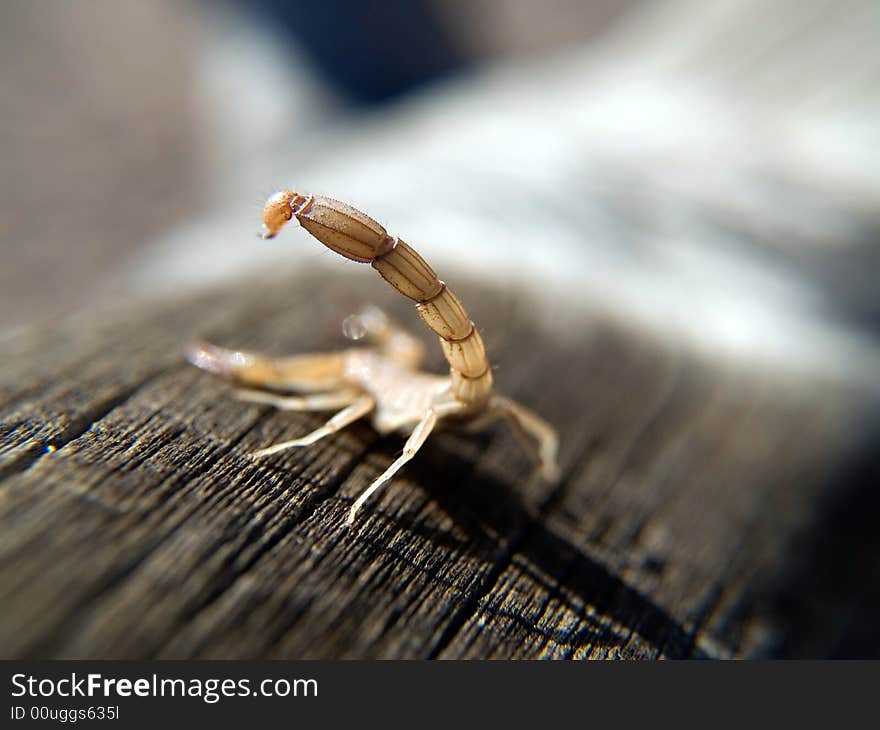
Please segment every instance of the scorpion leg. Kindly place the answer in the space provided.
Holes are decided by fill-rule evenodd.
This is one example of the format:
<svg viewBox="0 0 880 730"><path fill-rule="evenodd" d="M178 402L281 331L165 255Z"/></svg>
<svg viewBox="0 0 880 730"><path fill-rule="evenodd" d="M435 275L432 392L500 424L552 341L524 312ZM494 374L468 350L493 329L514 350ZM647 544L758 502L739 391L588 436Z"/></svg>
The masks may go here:
<svg viewBox="0 0 880 730"><path fill-rule="evenodd" d="M314 431L300 438L276 444L252 453L256 457L268 456L290 448L300 447L312 444L329 435L338 431L369 413L375 407L375 402L372 397L364 395L359 397L350 405L337 413L322 426Z"/></svg>
<svg viewBox="0 0 880 730"><path fill-rule="evenodd" d="M415 427L408 438L402 454L378 477L372 483L357 499L351 507L347 520L348 525L353 523L358 511L374 492L390 480L406 463L412 459L424 443L437 423L438 413L434 408L428 410Z"/></svg>
<svg viewBox="0 0 880 730"><path fill-rule="evenodd" d="M495 396L492 400L492 407L508 421L514 434L526 450L539 466L542 478L548 481L556 481L559 477L559 469L557 461L558 449L558 437L555 431L547 422L525 407L505 397Z"/></svg>
<svg viewBox="0 0 880 730"><path fill-rule="evenodd" d="M281 410L302 411L319 411L330 410L351 405L361 393L354 389L342 390L334 392L309 394L304 396L284 396L265 391L245 388L238 388L235 393L237 398L243 401L269 405Z"/></svg>

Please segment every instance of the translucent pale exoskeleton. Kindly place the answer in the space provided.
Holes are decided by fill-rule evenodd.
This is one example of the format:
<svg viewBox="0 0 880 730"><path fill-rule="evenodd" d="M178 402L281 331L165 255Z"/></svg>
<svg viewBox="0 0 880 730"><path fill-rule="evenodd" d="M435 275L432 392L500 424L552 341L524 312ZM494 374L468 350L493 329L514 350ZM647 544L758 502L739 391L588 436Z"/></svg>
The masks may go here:
<svg viewBox="0 0 880 730"><path fill-rule="evenodd" d="M264 208L264 238L273 237L292 219L332 250L352 260L369 264L398 291L415 302L423 322L437 335L451 371L443 376L422 371L423 345L373 306L344 320L344 333L355 339L364 339L366 345L330 353L316 353L280 358L222 348L199 341L190 347L189 358L194 365L239 384L238 398L287 410L336 412L322 427L297 439L268 446L254 454L263 458L287 449L307 446L368 415L379 433L404 432L408 437L402 454L362 492L350 509L347 522L352 523L364 502L416 454L438 423L474 431L504 419L510 424L515 435L534 460L543 478L551 480L558 478L557 455L558 442L555 430L535 413L507 398L493 393L491 368L482 338L458 298L413 249L363 213L343 203L324 197L282 192L271 197Z"/></svg>

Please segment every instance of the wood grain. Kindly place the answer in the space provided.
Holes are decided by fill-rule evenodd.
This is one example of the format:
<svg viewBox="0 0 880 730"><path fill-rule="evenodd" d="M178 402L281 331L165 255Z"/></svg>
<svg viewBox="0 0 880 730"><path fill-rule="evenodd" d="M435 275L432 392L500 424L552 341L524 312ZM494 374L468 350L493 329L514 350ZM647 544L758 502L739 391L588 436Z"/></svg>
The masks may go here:
<svg viewBox="0 0 880 730"><path fill-rule="evenodd" d="M233 400L226 385L185 364L181 353L192 336L278 354L340 347L339 321L361 303L373 300L416 329L420 324L410 306L361 273L333 284L315 277L234 287L185 301L75 319L21 333L6 344L0 391L3 406L0 460L0 652L5 657L653 658L833 654L868 604L858 579L846 586L862 598L841 614L841 595L803 568L826 536L833 504L866 494L864 472L854 472L873 437L876 409L858 389L842 383L788 378L701 357L602 319L585 321L562 342L514 294L475 285L458 287L486 341L500 389L549 417L562 434L563 480L553 487L531 480L528 462L504 429L476 437L442 432L363 513L353 529L343 523L352 499L397 455L401 438L381 438L362 422L316 445L256 463L248 452L319 426L321 415L284 412ZM876 539L837 549L834 559L843 563L878 546ZM433 365L442 364L442 354L432 342Z"/></svg>

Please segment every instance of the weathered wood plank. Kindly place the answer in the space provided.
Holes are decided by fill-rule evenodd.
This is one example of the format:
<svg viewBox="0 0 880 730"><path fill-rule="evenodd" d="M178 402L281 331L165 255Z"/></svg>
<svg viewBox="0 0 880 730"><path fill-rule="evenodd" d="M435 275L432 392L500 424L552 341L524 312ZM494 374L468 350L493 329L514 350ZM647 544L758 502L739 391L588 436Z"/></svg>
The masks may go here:
<svg viewBox="0 0 880 730"><path fill-rule="evenodd" d="M233 401L226 387L185 364L179 353L192 335L282 353L339 347L338 320L363 301L378 301L406 322L418 323L403 301L380 293L370 277L354 276L330 287L318 278L241 288L144 312L117 313L111 320L73 321L16 338L0 378L4 405L0 499L0 649L4 656L123 657L632 657L762 655L786 640L769 609L789 560L786 547L806 530L851 459L852 434L869 421L861 393L831 382L795 381L706 360L602 320L586 322L565 343L538 325L515 296L472 286L459 287L485 334L501 388L549 416L563 434L563 481L553 488L528 479L528 464L504 431L472 438L442 433L366 512L353 530L344 526L344 514L353 497L389 464L402 443L395 437L381 439L364 423L312 447L257 464L247 452L318 426L322 418Z"/></svg>

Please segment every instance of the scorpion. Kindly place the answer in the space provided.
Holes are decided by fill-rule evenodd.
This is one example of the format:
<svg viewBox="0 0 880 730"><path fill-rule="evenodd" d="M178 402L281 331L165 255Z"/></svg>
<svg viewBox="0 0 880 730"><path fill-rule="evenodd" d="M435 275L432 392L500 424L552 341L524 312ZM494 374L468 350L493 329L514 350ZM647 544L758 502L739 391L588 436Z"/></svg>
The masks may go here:
<svg viewBox="0 0 880 730"><path fill-rule="evenodd" d="M370 264L396 291L413 301L423 322L436 334L451 371L447 377L419 370L425 349L420 340L391 321L382 311L372 306L347 319L342 330L352 339L364 338L372 345L325 353L314 353L275 358L257 353L226 349L199 340L191 345L187 359L201 369L236 383L238 399L293 411L338 411L321 427L297 439L285 441L254 452L253 457L266 457L291 448L311 445L370 414L373 428L382 435L401 430L408 434L402 454L358 496L348 512L347 523L351 526L364 503L414 457L439 423L475 432L499 421L506 421L545 481L558 479L558 438L553 428L535 413L507 397L493 393L493 376L483 339L457 296L413 248L397 237L390 236L382 225L352 206L324 196L284 191L272 195L264 206L262 239L273 238L293 219L326 247L353 261Z"/></svg>

